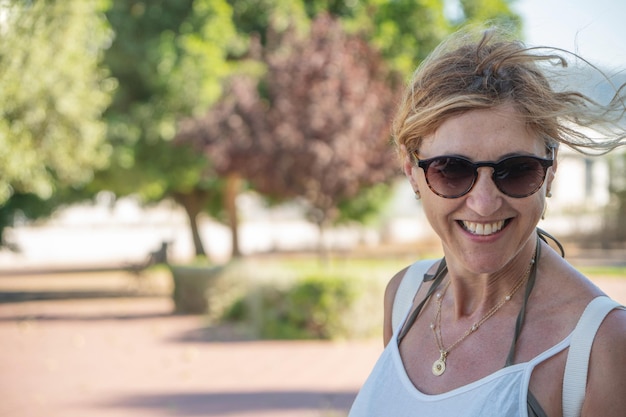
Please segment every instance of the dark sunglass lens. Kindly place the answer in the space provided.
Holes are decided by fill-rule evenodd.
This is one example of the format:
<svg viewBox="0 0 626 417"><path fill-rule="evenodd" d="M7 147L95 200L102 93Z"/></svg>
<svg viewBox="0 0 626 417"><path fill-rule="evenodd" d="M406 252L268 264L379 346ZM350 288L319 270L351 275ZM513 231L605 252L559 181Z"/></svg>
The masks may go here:
<svg viewBox="0 0 626 417"><path fill-rule="evenodd" d="M501 191L510 196L515 197L525 197L535 192L542 186L545 176L545 170L540 161L536 159L528 157L514 157L501 162L496 167L494 173L494 180Z"/></svg>
<svg viewBox="0 0 626 417"><path fill-rule="evenodd" d="M429 185L435 192L445 197L457 197L466 193L471 187L474 181L475 175L475 170L471 163L460 158L448 157L436 158L430 165L426 174Z"/></svg>

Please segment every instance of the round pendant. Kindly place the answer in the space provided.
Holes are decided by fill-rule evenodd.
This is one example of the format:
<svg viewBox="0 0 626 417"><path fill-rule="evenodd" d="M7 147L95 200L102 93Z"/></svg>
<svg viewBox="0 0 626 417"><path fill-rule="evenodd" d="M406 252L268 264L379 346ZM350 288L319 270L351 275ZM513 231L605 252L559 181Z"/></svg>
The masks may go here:
<svg viewBox="0 0 626 417"><path fill-rule="evenodd" d="M436 360L433 364L432 368L432 372L435 376L439 376L443 374L445 372L446 366L445 361L441 358Z"/></svg>

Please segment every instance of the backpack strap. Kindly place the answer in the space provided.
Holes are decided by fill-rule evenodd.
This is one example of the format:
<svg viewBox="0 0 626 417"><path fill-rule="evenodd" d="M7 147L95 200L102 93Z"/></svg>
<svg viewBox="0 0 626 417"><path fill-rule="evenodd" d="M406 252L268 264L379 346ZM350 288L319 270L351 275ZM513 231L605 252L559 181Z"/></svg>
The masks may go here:
<svg viewBox="0 0 626 417"><path fill-rule="evenodd" d="M424 279L424 275L437 260L424 260L418 261L409 266L404 275L399 285L395 295L392 311L392 328L394 332L405 318L413 302L415 296L420 286Z"/></svg>
<svg viewBox="0 0 626 417"><path fill-rule="evenodd" d="M572 334L564 375L562 399L563 405L563 417L579 417L584 399L587 383L588 367L593 340L598 329L604 319L612 309L621 307L618 303L606 296L598 296L588 304Z"/></svg>

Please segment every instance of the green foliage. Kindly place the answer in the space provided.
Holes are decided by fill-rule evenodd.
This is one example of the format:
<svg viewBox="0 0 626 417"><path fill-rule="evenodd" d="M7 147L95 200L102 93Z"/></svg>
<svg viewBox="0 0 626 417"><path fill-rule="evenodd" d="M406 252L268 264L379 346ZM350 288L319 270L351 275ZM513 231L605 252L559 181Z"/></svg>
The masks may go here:
<svg viewBox="0 0 626 417"><path fill-rule="evenodd" d="M460 0L460 16L448 17L445 12L445 2L441 0L363 0L356 2L345 2L356 6L343 17L347 29L352 32L360 33L380 50L385 59L395 70L408 77L425 57L451 32L467 24L484 24L488 22L508 25L520 29L520 18L509 8L510 0Z"/></svg>
<svg viewBox="0 0 626 417"><path fill-rule="evenodd" d="M148 201L159 201L174 192L183 193L192 191L196 185L205 190L218 182L201 156L182 147L174 146L171 142L182 119L203 114L221 96L223 80L234 70L228 59L229 54L241 53L243 46L232 23L232 10L225 0L164 0L147 2L116 0L107 15L116 34L115 40L106 55L106 62L119 83L113 103L107 113L110 141L116 145L111 169L100 174L99 182L120 195L136 192ZM128 177L133 177L133 182L129 184Z"/></svg>
<svg viewBox="0 0 626 417"><path fill-rule="evenodd" d="M311 276L296 284L287 295L286 303L289 307L287 311L287 319L295 328L302 329L309 335L316 338L329 338L343 334L347 331L346 324L342 319L356 299L356 288L344 277L335 277Z"/></svg>
<svg viewBox="0 0 626 417"><path fill-rule="evenodd" d="M10 227L23 224L30 221L46 218L50 216L59 208L79 202L84 201L87 193L84 188L76 188L68 186L58 187L50 198L42 198L35 194L15 192L5 203L0 205L0 246L9 248L18 251L21 249L17 246L6 237L5 230Z"/></svg>
<svg viewBox="0 0 626 417"><path fill-rule="evenodd" d="M120 83L110 114L121 115L121 110L131 111L131 121L139 116L151 118L156 124L152 139L173 137L173 131L159 124L175 122L177 118L205 111L221 95L221 81L231 70L226 58L229 53L242 48L232 24L230 7L223 0L165 0L145 2L116 0L107 15L116 34L115 40L106 55L106 62Z"/></svg>
<svg viewBox="0 0 626 417"><path fill-rule="evenodd" d="M189 214L197 213L199 205L217 214L224 184L212 165L203 155L172 143L183 120L205 114L223 97L226 81L243 72L259 77L267 62L251 64L251 60L264 58L258 47L286 33L300 35L309 29L311 20L327 12L378 49L392 68L406 76L444 35L457 24L500 18L516 22L505 0L462 0L464 16L459 22L447 21L441 0L360 0L98 0L81 2L0 0L2 24L0 35L0 202L5 225L22 216L47 215L59 204L73 200L79 191L92 196L101 190L111 190L117 195L138 194L146 201L155 201L174 196L193 207L186 207ZM344 217L367 218L382 198L382 188L377 187L341 203ZM360 87L355 77L338 70L348 80L345 91L371 90L371 86ZM341 99L341 108L372 120L363 113L364 105L347 108L348 100ZM312 117L296 114L302 107L291 102L292 116L308 122ZM309 124L295 130L305 133ZM355 71L366 67L359 61ZM277 60L288 48L273 56ZM278 119L290 120L289 114ZM356 103L366 103L357 96ZM258 35L260 42L251 42ZM302 149L298 142L293 149ZM101 117L104 111L106 126Z"/></svg>
<svg viewBox="0 0 626 417"><path fill-rule="evenodd" d="M308 15L313 18L319 14L325 12L329 13L332 15L342 17L349 17L354 14L359 2L355 0L303 0L306 10Z"/></svg>
<svg viewBox="0 0 626 417"><path fill-rule="evenodd" d="M36 195L28 193L27 194L15 193L2 205L0 205L0 245L10 248L14 250L19 250L19 248L14 246L11 242L6 239L4 232L7 228L26 219L34 219L47 216L51 214L54 208Z"/></svg>
<svg viewBox="0 0 626 417"><path fill-rule="evenodd" d="M58 206L75 201L78 190L91 180L94 170L105 167L110 153L101 116L109 102L114 82L100 65L104 49L110 44L111 33L104 15L105 1L76 2L52 1L0 1L0 246L12 246L5 238L4 230L18 222L49 216Z"/></svg>
<svg viewBox="0 0 626 417"><path fill-rule="evenodd" d="M338 223L343 223L353 221L365 224L369 223L375 220L384 207L389 203L393 190L392 186L386 183L380 183L363 189L353 198L340 201L338 205L339 211Z"/></svg>
<svg viewBox="0 0 626 417"><path fill-rule="evenodd" d="M285 0L228 0L233 10L233 21L239 34L249 40L250 35L258 37L262 45L266 45L268 36L271 36L269 29L271 27L273 31L281 32L285 31L289 26L294 25L300 30L305 30L308 26L310 20L306 13L304 5L301 1Z"/></svg>
<svg viewBox="0 0 626 417"><path fill-rule="evenodd" d="M83 184L91 179L94 168L106 166L109 149L105 143L105 126L101 119L101 114L109 103L113 83L99 65L103 50L110 42L111 34L103 14L104 1L76 2L54 1L11 2L1 1L0 6L2 19L0 29L0 192L0 205L6 203L13 193L32 194L42 199L50 198L58 187Z"/></svg>
<svg viewBox="0 0 626 417"><path fill-rule="evenodd" d="M350 31L360 33L381 51L382 55L392 68L407 77L436 45L451 31L451 27L444 14L444 2L440 0L427 0L423 1L409 0L386 1L382 0L366 0L358 3L358 9L355 13L354 18L346 19L346 26Z"/></svg>
<svg viewBox="0 0 626 417"><path fill-rule="evenodd" d="M183 120L204 114L221 97L225 79L238 69L231 63L231 56L241 56L245 51L243 40L237 33L232 20L232 9L225 0L164 0L144 1L113 0L113 4L107 15L116 36L105 57L105 61L119 84L112 104L106 114L109 141L114 145L110 168L98 173L94 183L96 187L113 191L117 195L137 194L146 202L157 202L170 197L184 207L190 221L196 254L204 253L197 226L197 215L203 211L219 213L223 183L204 155L173 141Z"/></svg>
<svg viewBox="0 0 626 417"><path fill-rule="evenodd" d="M521 34L521 18L509 8L510 0L460 0L465 18L464 24L484 24L487 22L507 27L516 31Z"/></svg>
<svg viewBox="0 0 626 417"><path fill-rule="evenodd" d="M360 287L354 280L341 276L320 274L307 276L288 286L265 285L256 289L246 297L237 301L225 315L224 319L249 322L256 327L260 337L268 339L332 339L349 337L355 334L350 322L351 313L360 295Z"/></svg>
<svg viewBox="0 0 626 417"><path fill-rule="evenodd" d="M176 115L201 115L221 96L221 81L233 71L227 59L228 54L242 49L243 45L238 40L231 16L231 9L224 0L195 0L192 7L193 11L181 25L179 35L169 31L162 32L159 47L160 61L157 66L159 81L164 83L164 90L168 92L164 98L168 104L168 110Z"/></svg>

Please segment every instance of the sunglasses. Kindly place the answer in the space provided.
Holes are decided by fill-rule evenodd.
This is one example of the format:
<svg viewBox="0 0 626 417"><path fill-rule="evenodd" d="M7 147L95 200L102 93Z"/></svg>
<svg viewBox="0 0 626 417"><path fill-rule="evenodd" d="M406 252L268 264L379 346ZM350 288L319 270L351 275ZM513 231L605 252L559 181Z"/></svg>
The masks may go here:
<svg viewBox="0 0 626 417"><path fill-rule="evenodd" d="M523 155L507 157L497 162L472 162L466 158L453 156L440 156L420 161L417 153L413 152L419 167L423 169L428 186L436 194L444 198L458 198L470 192L474 185L478 176L478 167L489 167L493 169L492 179L498 190L509 197L518 198L523 198L531 195L538 191L544 183L548 168L554 164L554 148L550 147L553 156L549 159Z"/></svg>

